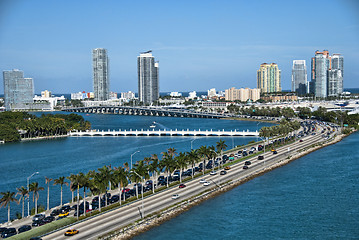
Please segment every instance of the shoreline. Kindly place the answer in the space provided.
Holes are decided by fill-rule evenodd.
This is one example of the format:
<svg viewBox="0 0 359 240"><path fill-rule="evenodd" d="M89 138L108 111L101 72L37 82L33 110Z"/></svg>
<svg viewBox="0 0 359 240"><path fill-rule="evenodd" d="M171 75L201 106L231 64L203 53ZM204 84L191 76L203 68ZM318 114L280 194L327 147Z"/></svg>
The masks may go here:
<svg viewBox="0 0 359 240"><path fill-rule="evenodd" d="M337 136L329 142L318 145L312 146L308 149L302 149L301 151L297 151L285 159L280 160L265 168L261 169L257 172L244 178L231 180L219 189L217 188L211 190L207 192L202 193L198 196L185 200L180 203L165 210L160 211L149 216L145 219L139 221L136 225L136 222L99 238L100 239L116 239L114 240L130 239L160 225L171 219L211 198L217 197L223 193L227 192L240 185L275 169L286 165L298 159L322 148L338 143L346 137L357 131L353 131L352 133L344 135Z"/></svg>
<svg viewBox="0 0 359 240"><path fill-rule="evenodd" d="M25 138L20 140L19 142L37 141L38 140L48 140L60 138L64 138L69 136L69 134L64 135L50 136L39 137L31 138Z"/></svg>

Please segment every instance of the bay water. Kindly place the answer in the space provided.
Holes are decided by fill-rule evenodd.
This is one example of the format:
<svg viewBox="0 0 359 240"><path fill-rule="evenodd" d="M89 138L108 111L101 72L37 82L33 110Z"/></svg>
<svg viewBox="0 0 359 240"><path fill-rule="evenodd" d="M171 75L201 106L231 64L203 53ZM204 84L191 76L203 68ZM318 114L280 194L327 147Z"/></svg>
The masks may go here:
<svg viewBox="0 0 359 240"><path fill-rule="evenodd" d="M359 133L354 133L337 144L326 147L294 161L289 164L258 177L223 194L194 207L169 221L134 238L135 240L178 239L290 239L359 239Z"/></svg>
<svg viewBox="0 0 359 240"><path fill-rule="evenodd" d="M0 192L11 191L16 193L16 188L27 185L27 179L33 172L40 172L31 178L29 183L36 181L46 190L40 191L38 204L46 207L47 187L45 183L45 177L55 179L61 176L67 176L81 172L86 173L90 170L96 170L105 165L110 165L114 167L122 166L126 162L130 163L130 155L137 151L141 151L133 156L133 163L155 154L161 156L161 152L173 147L178 151L191 151L191 140L196 139L192 143L193 148L198 148L203 145L215 145L220 140L225 140L228 147L245 144L257 138L253 137L181 137L177 136L169 137L146 136L136 137L132 136L124 137L71 137L48 140L40 140L16 143L9 143L0 145ZM259 123L251 121L242 121L211 119L180 118L162 117L137 116L86 114L80 114L92 123L92 128L101 130L128 129L149 129L154 121L157 125L156 129L196 129L207 130L211 129L218 130L244 130L255 131L261 127L273 125L269 123ZM60 205L60 186L54 186L51 181L50 190L50 208ZM64 202L69 202L71 198L70 188L64 185L63 192ZM15 218L16 211L21 213L21 206L11 202L11 218ZM0 208L0 222L7 222L7 208ZM30 208L35 207L30 196ZM34 113L38 116L43 113ZM28 210L25 206L25 215Z"/></svg>

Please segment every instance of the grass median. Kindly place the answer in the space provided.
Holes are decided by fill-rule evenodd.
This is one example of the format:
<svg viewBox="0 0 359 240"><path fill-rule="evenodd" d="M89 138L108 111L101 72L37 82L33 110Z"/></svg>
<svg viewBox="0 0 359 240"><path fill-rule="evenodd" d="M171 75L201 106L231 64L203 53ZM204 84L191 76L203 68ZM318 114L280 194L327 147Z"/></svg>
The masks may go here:
<svg viewBox="0 0 359 240"><path fill-rule="evenodd" d="M72 217L69 217L54 221L45 225L34 228L29 231L15 235L7 239L12 240L16 240L31 239L29 238L40 236L53 231L61 228L76 222L76 219Z"/></svg>

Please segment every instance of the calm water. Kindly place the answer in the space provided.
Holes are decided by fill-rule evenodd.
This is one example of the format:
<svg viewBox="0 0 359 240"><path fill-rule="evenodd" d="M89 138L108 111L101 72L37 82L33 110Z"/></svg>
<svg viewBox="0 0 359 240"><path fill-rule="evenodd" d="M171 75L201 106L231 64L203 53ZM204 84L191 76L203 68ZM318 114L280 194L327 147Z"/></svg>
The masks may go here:
<svg viewBox="0 0 359 240"><path fill-rule="evenodd" d="M359 150L357 146L359 142L359 132L350 136L339 143L325 148L310 154L287 165L250 181L224 194L195 207L166 223L135 238L136 240L155 239L359 239Z"/></svg>
<svg viewBox="0 0 359 240"><path fill-rule="evenodd" d="M155 153L159 154L172 146L178 151L190 151L192 137L88 137L76 138L72 137L60 139L35 141L0 145L0 192L9 191L16 191L17 187L26 186L26 178L34 172L41 172L30 179L37 182L46 189L45 176L55 179L61 176L68 176L72 173L87 172L101 167L105 165L122 166L126 161L130 163L130 155L139 149L141 151L133 156L134 162L150 156ZM259 127L271 125L263 123L250 122L226 120L208 119L174 118L138 116L104 115L92 114L84 117L91 122L94 129L134 129L149 128L153 121L157 121L159 128L184 129L204 129L249 130L254 131ZM225 140L228 146L244 144L256 138L226 137L201 137L193 142L193 148L197 148L203 145L214 145L221 139ZM53 207L60 204L60 187L50 185L50 206ZM13 219L16 212L21 212L21 205L11 203L11 215ZM40 192L39 204L46 206L46 190ZM7 209L0 208L0 222L7 221ZM72 198L68 187L64 186L64 201L68 201ZM34 207L31 197L30 206Z"/></svg>

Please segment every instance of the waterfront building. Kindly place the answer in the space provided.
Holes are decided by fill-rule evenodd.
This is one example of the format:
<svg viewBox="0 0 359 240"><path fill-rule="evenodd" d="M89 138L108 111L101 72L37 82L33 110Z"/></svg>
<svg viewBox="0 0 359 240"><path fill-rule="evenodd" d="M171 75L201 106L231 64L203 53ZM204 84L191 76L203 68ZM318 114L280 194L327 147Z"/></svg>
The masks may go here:
<svg viewBox="0 0 359 240"><path fill-rule="evenodd" d="M305 95L307 92L308 85L307 80L307 76L306 61L304 60L295 60L293 61L292 74L292 92L296 92L299 95Z"/></svg>
<svg viewBox="0 0 359 240"><path fill-rule="evenodd" d="M137 58L138 72L138 87L139 101L145 104L150 104L159 99L159 63L155 61L155 59L152 55L151 51L141 53Z"/></svg>
<svg viewBox="0 0 359 240"><path fill-rule="evenodd" d="M46 90L41 92L41 96L39 96L35 95L33 99L34 103L34 108L43 110L44 111L53 111L54 109L58 104L61 105L65 103L65 98L63 95L60 97L54 97L51 95L51 91Z"/></svg>
<svg viewBox="0 0 359 240"><path fill-rule="evenodd" d="M290 93L286 93L288 94L271 94L263 96L260 98L266 101L275 102L281 102L286 101L284 102L291 101L296 101L298 100L298 96L295 96L297 95Z"/></svg>
<svg viewBox="0 0 359 240"><path fill-rule="evenodd" d="M130 100L135 99L135 93L134 93L130 91L128 92L121 92L121 99L125 99Z"/></svg>
<svg viewBox="0 0 359 240"><path fill-rule="evenodd" d="M279 70L278 65L274 63L268 64L269 63L264 63L260 65L260 69L258 70L257 71L257 88L259 88L260 89L262 93L266 93L281 92L281 70Z"/></svg>
<svg viewBox="0 0 359 240"><path fill-rule="evenodd" d="M93 65L93 78L94 96L94 100L97 101L104 101L109 99L109 84L110 86L109 77L109 61L107 53L107 50L103 48L95 48L97 49L93 49L92 53Z"/></svg>
<svg viewBox="0 0 359 240"><path fill-rule="evenodd" d="M188 97L189 99L193 99L197 98L196 91L191 91L193 92L189 92L189 96Z"/></svg>
<svg viewBox="0 0 359 240"><path fill-rule="evenodd" d="M118 99L117 94L116 92L110 92L109 95L109 99L114 100L114 99Z"/></svg>
<svg viewBox="0 0 359 240"><path fill-rule="evenodd" d="M41 97L46 98L50 98L52 95L51 91L45 90L46 91L41 91Z"/></svg>
<svg viewBox="0 0 359 240"><path fill-rule="evenodd" d="M333 54L331 57L328 50L324 50L322 53L317 50L314 57L312 58L311 77L312 80L311 85L311 92L317 97L324 98L330 96L339 96L343 91L343 83L344 61L343 57L339 54Z"/></svg>
<svg viewBox="0 0 359 240"><path fill-rule="evenodd" d="M209 99L217 96L217 93L215 88L213 88L207 91L209 93L207 95Z"/></svg>
<svg viewBox="0 0 359 240"><path fill-rule="evenodd" d="M182 95L182 93L176 92L171 92L170 95L172 97L181 97Z"/></svg>
<svg viewBox="0 0 359 240"><path fill-rule="evenodd" d="M16 69L10 70L3 71L4 91L5 106L6 110L15 110L25 108L29 104L33 103L34 90L33 79L31 78L24 78L24 74L23 71Z"/></svg>
<svg viewBox="0 0 359 240"><path fill-rule="evenodd" d="M260 89L251 89L247 88L235 89L233 86L232 88L225 90L225 100L228 101L233 101L238 100L244 102L248 101L249 99L252 101L258 101L256 100L260 99Z"/></svg>
<svg viewBox="0 0 359 240"><path fill-rule="evenodd" d="M227 107L233 104L236 104L233 102L216 102L208 101L204 101L202 102L202 106L203 108L216 109L227 110Z"/></svg>

